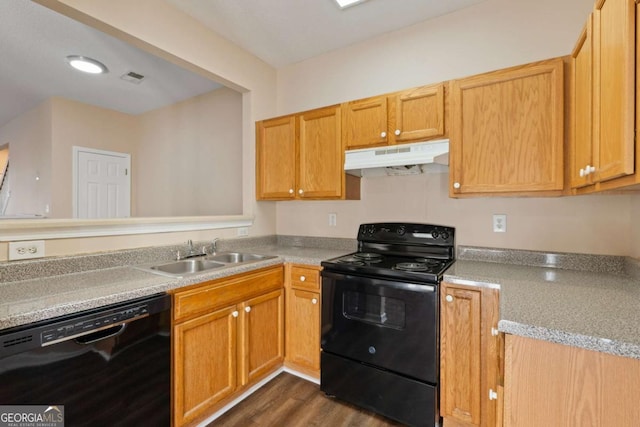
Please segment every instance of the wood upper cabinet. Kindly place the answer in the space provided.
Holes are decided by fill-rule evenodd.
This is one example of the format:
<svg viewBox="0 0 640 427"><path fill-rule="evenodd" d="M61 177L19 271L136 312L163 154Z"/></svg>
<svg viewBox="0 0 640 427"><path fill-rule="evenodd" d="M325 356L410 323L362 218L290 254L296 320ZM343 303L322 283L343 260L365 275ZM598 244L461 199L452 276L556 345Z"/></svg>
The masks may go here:
<svg viewBox="0 0 640 427"><path fill-rule="evenodd" d="M342 104L343 116L343 131L342 136L347 149L353 149L394 144L402 144L445 136L445 83L419 87L399 92L349 102Z"/></svg>
<svg viewBox="0 0 640 427"><path fill-rule="evenodd" d="M207 417L263 377L279 368L284 361L284 315L283 268L278 266L204 283L185 290L179 290L173 294L173 356L172 361L173 383L173 426L179 426L194 423Z"/></svg>
<svg viewBox="0 0 640 427"><path fill-rule="evenodd" d="M593 151L593 52L592 15L590 15L586 24L571 55L571 69L572 77L570 105L571 119L570 178L572 188L581 187L592 183L592 170L595 170Z"/></svg>
<svg viewBox="0 0 640 427"><path fill-rule="evenodd" d="M564 125L563 60L559 58L510 68L453 81L452 86L452 123L450 131L450 196L502 194L509 195L559 195L564 187L563 155L564 139Z"/></svg>
<svg viewBox="0 0 640 427"><path fill-rule="evenodd" d="M497 334L498 310L498 291L493 289L443 283L441 289L441 308L440 403L441 415L444 419L444 425L463 426L496 426L498 418L497 404L499 380L499 343Z"/></svg>
<svg viewBox="0 0 640 427"><path fill-rule="evenodd" d="M256 182L258 199L291 199L295 197L294 190L296 186L296 171L297 161L295 116L285 117L257 122L256 129L257 146L256 151L256 163L257 167Z"/></svg>
<svg viewBox="0 0 640 427"><path fill-rule="evenodd" d="M507 334L505 348L504 427L523 427L556 426L569 427L600 426L635 427L640 419L640 360L622 357L604 353Z"/></svg>
<svg viewBox="0 0 640 427"><path fill-rule="evenodd" d="M315 378L320 378L320 322L321 313L320 280L319 267L313 266L287 265L285 270L286 284L286 350L285 365L293 369Z"/></svg>
<svg viewBox="0 0 640 427"><path fill-rule="evenodd" d="M329 199L360 199L360 179L350 175L346 175L344 169L344 148L341 135L341 106L332 106L283 117L256 122L256 196L258 200Z"/></svg>

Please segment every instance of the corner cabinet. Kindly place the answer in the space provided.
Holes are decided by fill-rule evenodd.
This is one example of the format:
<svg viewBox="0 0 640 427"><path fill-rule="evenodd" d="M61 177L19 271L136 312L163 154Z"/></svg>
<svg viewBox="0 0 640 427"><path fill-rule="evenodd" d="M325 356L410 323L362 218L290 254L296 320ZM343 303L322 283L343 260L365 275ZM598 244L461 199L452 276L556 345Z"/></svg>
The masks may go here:
<svg viewBox="0 0 640 427"><path fill-rule="evenodd" d="M278 266L200 284L174 293L172 349L173 394L173 426L182 426L202 420L226 404L253 384L281 366L284 359L284 314L283 267Z"/></svg>
<svg viewBox="0 0 640 427"><path fill-rule="evenodd" d="M446 135L445 105L445 83L423 86L390 94L353 101L342 104L342 119L343 123L342 138L347 149L354 149L407 143L427 140Z"/></svg>
<svg viewBox="0 0 640 427"><path fill-rule="evenodd" d="M598 0L572 53L572 94L570 108L572 116L571 126L572 134L570 153L572 157L569 170L572 188L576 194L620 188L640 183L640 176L637 172L640 161L635 133L637 95L636 90L637 81L636 76L640 69L636 64L637 7L634 0Z"/></svg>
<svg viewBox="0 0 640 427"><path fill-rule="evenodd" d="M441 338L440 369L440 412L444 420L444 426L489 426L494 427L500 425L501 413L499 406L501 380L499 367L500 363L500 337L497 331L497 325L499 317L499 291L494 289L454 284L443 282L441 288L441 308L440 331Z"/></svg>
<svg viewBox="0 0 640 427"><path fill-rule="evenodd" d="M452 120L450 132L450 197L479 195L560 195L564 187L563 153L564 149L564 93L563 60L559 58L514 67L453 81L451 98L452 108Z"/></svg>
<svg viewBox="0 0 640 427"><path fill-rule="evenodd" d="M320 266L296 265L287 264L285 268L286 298L286 341L285 366L314 378L320 379L320 359L321 289Z"/></svg>
<svg viewBox="0 0 640 427"><path fill-rule="evenodd" d="M360 182L359 178L344 174L344 148L341 136L341 110L339 106L332 106L284 117L256 122L256 196L258 200L330 199L360 199Z"/></svg>

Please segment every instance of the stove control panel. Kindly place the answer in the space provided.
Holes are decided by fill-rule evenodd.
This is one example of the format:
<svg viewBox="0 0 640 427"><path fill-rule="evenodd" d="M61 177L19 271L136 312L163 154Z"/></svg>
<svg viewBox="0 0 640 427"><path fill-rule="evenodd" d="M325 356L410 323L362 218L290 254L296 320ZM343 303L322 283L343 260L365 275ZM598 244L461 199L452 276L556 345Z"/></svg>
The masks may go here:
<svg viewBox="0 0 640 427"><path fill-rule="evenodd" d="M359 229L358 236L358 241L418 244L444 246L454 246L454 241L455 229L451 227L427 224L403 223L374 223L372 224L362 224Z"/></svg>

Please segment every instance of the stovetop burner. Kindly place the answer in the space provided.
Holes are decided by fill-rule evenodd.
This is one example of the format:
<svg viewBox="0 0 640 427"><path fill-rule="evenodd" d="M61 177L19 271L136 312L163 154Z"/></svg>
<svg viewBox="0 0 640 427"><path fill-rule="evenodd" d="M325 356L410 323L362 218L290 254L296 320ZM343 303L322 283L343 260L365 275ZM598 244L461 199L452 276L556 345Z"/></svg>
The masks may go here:
<svg viewBox="0 0 640 427"><path fill-rule="evenodd" d="M383 258L382 254L367 252L360 252L353 255L356 258L369 262L381 262Z"/></svg>
<svg viewBox="0 0 640 427"><path fill-rule="evenodd" d="M394 265L391 269L406 271L416 272L425 271L429 270L427 263L421 262L402 262Z"/></svg>
<svg viewBox="0 0 640 427"><path fill-rule="evenodd" d="M363 266L366 264L361 260L355 256L346 256L348 257L344 257L337 260L338 263L345 264Z"/></svg>

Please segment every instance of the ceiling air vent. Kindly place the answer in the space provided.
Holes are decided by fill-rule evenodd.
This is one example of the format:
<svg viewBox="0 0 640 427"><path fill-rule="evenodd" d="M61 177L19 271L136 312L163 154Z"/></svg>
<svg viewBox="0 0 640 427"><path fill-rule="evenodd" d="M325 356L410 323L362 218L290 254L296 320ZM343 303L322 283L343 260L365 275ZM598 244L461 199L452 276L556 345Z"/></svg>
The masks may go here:
<svg viewBox="0 0 640 427"><path fill-rule="evenodd" d="M120 76L121 79L134 84L139 84L144 80L145 76L131 71L127 73Z"/></svg>

